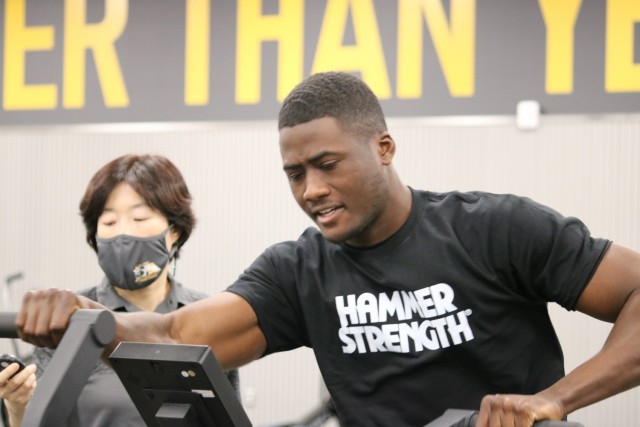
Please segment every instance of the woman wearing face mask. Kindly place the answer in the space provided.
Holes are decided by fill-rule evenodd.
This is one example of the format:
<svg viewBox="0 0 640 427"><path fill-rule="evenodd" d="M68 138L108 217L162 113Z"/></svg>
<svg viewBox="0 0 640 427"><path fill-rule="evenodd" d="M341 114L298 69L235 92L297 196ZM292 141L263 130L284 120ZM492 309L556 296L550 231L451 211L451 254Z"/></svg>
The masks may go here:
<svg viewBox="0 0 640 427"><path fill-rule="evenodd" d="M152 311L163 313L175 310L182 306L206 297L204 293L183 287L170 273L170 265L179 255L180 249L189 237L195 223L189 191L179 171L167 158L156 155L125 155L106 164L92 178L80 203L80 210L86 229L87 242L97 252L98 262L105 275L101 284L78 293L116 311ZM100 361L88 380L68 421L68 426L94 427L103 426L146 426L140 416L114 371ZM38 377L43 373L53 354L51 349L36 348L34 356ZM234 388L238 390L237 370L227 373ZM17 427L19 423L12 423L12 427ZM11 408L12 402L8 401L7 406Z"/></svg>

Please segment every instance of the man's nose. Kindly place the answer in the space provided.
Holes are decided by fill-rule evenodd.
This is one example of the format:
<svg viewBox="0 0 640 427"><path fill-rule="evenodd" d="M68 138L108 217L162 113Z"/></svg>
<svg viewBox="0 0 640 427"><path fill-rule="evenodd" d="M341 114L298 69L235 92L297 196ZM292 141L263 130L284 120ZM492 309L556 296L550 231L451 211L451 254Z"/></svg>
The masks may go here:
<svg viewBox="0 0 640 427"><path fill-rule="evenodd" d="M330 188L323 178L322 180L321 174L314 172L307 172L306 176L305 185L306 183L305 190L303 195L304 201L310 201L317 200L328 195L330 192Z"/></svg>

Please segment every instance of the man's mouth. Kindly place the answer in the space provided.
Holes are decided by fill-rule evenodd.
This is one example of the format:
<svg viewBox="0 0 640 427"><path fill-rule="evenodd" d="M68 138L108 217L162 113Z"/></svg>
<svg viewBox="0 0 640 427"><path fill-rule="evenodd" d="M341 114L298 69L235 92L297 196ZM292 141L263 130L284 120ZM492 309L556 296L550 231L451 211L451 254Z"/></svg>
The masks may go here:
<svg viewBox="0 0 640 427"><path fill-rule="evenodd" d="M334 212L336 209L336 207L332 207L318 212L316 215L319 216L327 216Z"/></svg>
<svg viewBox="0 0 640 427"><path fill-rule="evenodd" d="M326 225L331 222L335 221L337 216L343 209L342 207L338 206L328 208L324 209L314 212L314 215L319 224Z"/></svg>

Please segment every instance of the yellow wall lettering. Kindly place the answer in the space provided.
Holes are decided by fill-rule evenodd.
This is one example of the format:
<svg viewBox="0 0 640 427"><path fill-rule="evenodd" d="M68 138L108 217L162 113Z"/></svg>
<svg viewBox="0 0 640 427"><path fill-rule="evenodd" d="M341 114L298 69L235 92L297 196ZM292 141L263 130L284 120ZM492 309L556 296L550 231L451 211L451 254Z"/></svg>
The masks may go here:
<svg viewBox="0 0 640 427"><path fill-rule="evenodd" d="M25 84L25 56L27 52L52 50L54 46L54 29L50 26L26 26L26 0L5 0L5 17L3 83L3 110L54 109L57 105L57 86L53 84Z"/></svg>
<svg viewBox="0 0 640 427"><path fill-rule="evenodd" d="M380 99L387 99L391 97L391 90L375 11L371 0L329 0L325 11L317 48L312 69L312 73L331 70L335 71L360 72L363 80L367 83ZM348 16L349 8L351 8L355 38L355 46L342 46Z"/></svg>
<svg viewBox="0 0 640 427"><path fill-rule="evenodd" d="M476 0L451 0L450 7L451 21L449 25L441 0L399 0L397 83L397 94L399 98L420 98L422 94L423 31L421 18L425 18L451 95L455 97L469 97L474 95L475 89L475 34Z"/></svg>
<svg viewBox="0 0 640 427"><path fill-rule="evenodd" d="M261 90L262 42L269 41L278 41L277 84L277 96L279 101L283 100L289 92L303 77L303 52L304 35L303 31L304 15L304 0L279 0L279 15L262 15L262 0L238 0L236 71L236 103L241 104L258 104L261 99Z"/></svg>
<svg viewBox="0 0 640 427"><path fill-rule="evenodd" d="M65 27L63 77L63 104L65 108L74 109L85 107L85 86L86 76L85 51L90 49L93 54L102 91L105 105L112 108L117 107L125 107L129 105L129 100L114 44L124 31L128 17L128 0L105 0L105 16L102 22L89 24L86 21L87 0L65 0Z"/></svg>
<svg viewBox="0 0 640 427"><path fill-rule="evenodd" d="M636 1L616 0L608 0L607 5L606 32L606 55L605 78L605 88L607 92L640 92L640 64L634 62L634 25L640 22L640 2Z"/></svg>
<svg viewBox="0 0 640 427"><path fill-rule="evenodd" d="M185 105L195 106L208 104L209 100L210 58L210 20L211 0L186 0L185 68L184 97Z"/></svg>
<svg viewBox="0 0 640 427"><path fill-rule="evenodd" d="M540 7L547 31L546 44L546 93L551 94L568 94L573 92L574 66L574 29L581 5L581 0L539 0Z"/></svg>

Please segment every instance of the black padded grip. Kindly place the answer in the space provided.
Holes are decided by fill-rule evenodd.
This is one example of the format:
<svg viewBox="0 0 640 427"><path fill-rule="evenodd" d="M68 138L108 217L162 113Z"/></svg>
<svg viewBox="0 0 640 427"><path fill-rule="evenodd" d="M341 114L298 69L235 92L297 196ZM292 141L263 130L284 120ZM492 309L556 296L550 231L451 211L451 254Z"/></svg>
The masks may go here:
<svg viewBox="0 0 640 427"><path fill-rule="evenodd" d="M564 421L544 420L534 422L533 427L584 427L582 424L574 422ZM471 416L468 426L475 427L478 417L477 413Z"/></svg>
<svg viewBox="0 0 640 427"><path fill-rule="evenodd" d="M479 415L478 411L455 409L449 409L443 413L443 415L425 426L423 427L475 427ZM542 420L534 423L532 427L585 427L581 424L576 422L562 421Z"/></svg>
<svg viewBox="0 0 640 427"><path fill-rule="evenodd" d="M0 338L18 338L18 334L17 329L15 324L17 316L17 312L0 312Z"/></svg>

